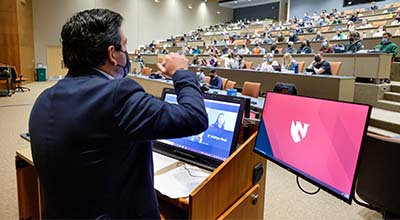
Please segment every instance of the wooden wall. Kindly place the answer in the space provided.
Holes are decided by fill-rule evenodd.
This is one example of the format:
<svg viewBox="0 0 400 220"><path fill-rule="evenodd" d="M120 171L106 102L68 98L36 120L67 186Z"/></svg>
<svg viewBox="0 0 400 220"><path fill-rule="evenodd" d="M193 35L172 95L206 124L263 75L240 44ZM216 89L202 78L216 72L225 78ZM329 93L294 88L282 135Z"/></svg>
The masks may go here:
<svg viewBox="0 0 400 220"><path fill-rule="evenodd" d="M32 2L32 0L17 0L17 11L18 29L19 37L20 69L19 73L30 79L30 82L34 80L35 65L34 50L33 27Z"/></svg>
<svg viewBox="0 0 400 220"><path fill-rule="evenodd" d="M18 28L17 13L17 7L16 0L0 0L0 49L1 47L0 54L0 63L9 64L15 66L17 71L20 72L20 67L19 44Z"/></svg>
<svg viewBox="0 0 400 220"><path fill-rule="evenodd" d="M34 67L35 69L34 52L33 27L32 8L32 0L0 0L0 49L1 47L0 56L0 63L12 65L16 68L18 74L22 74L32 82L34 79Z"/></svg>

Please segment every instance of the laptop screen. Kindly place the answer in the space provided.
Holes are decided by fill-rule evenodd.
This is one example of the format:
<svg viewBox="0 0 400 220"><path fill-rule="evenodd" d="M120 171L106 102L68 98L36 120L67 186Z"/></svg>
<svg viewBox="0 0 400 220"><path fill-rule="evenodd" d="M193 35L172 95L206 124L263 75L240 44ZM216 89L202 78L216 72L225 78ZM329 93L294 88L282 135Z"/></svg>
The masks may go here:
<svg viewBox="0 0 400 220"><path fill-rule="evenodd" d="M200 134L188 137L181 138L157 140L154 146L155 151L180 159L189 160L188 162L194 163L207 169L211 169L215 168L227 158L236 149L237 141L244 109L245 99L238 97L228 96L213 94L204 94L204 100L209 119L209 126L207 130ZM169 89L164 89L162 99L167 102L177 104L177 96Z"/></svg>
<svg viewBox="0 0 400 220"><path fill-rule="evenodd" d="M370 112L370 106L366 105L289 95L274 93L268 93L266 99L258 136L255 145L255 151L288 170L309 181L346 202L350 203L354 192L354 183L361 145L368 123Z"/></svg>

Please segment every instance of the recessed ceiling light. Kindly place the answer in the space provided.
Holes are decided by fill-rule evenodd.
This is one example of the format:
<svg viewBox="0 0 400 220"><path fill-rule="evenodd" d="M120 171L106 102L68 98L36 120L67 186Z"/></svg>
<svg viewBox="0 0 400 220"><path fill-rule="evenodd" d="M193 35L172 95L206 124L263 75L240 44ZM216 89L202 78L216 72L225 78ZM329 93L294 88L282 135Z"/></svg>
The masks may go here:
<svg viewBox="0 0 400 220"><path fill-rule="evenodd" d="M190 4L188 4L188 8L191 9L192 9L192 5Z"/></svg>
<svg viewBox="0 0 400 220"><path fill-rule="evenodd" d="M221 12L219 11L215 12L218 14L221 14Z"/></svg>

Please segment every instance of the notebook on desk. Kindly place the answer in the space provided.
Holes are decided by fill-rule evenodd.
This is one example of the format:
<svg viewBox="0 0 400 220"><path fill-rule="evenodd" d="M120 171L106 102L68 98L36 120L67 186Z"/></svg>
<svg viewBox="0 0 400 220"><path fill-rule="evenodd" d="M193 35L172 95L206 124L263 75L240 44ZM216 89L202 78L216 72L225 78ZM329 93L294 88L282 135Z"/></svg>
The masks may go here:
<svg viewBox="0 0 400 220"><path fill-rule="evenodd" d="M159 153L190 163L208 170L212 170L216 168L236 150L240 127L246 100L240 97L205 93L204 96L205 105L209 119L209 128L201 134L188 137L171 139L158 140L154 142L153 150ZM164 88L162 96L162 100L171 103L177 103L177 97L173 89ZM218 120L223 121L223 126L217 126Z"/></svg>

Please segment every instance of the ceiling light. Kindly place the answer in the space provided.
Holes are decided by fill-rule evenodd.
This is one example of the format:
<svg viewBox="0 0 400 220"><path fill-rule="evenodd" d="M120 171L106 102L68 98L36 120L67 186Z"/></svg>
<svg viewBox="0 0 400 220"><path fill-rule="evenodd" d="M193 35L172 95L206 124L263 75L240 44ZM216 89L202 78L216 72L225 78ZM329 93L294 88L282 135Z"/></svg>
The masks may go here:
<svg viewBox="0 0 400 220"><path fill-rule="evenodd" d="M190 4L188 4L188 8L191 9L192 9L192 5Z"/></svg>

